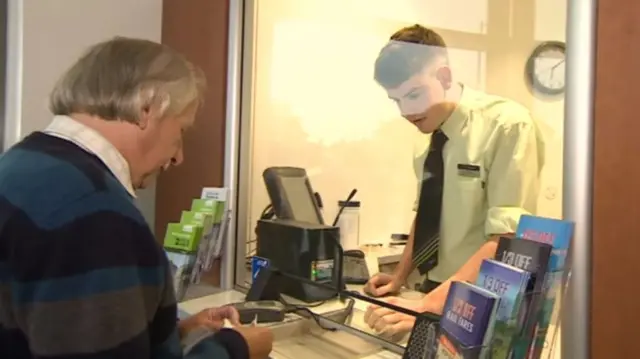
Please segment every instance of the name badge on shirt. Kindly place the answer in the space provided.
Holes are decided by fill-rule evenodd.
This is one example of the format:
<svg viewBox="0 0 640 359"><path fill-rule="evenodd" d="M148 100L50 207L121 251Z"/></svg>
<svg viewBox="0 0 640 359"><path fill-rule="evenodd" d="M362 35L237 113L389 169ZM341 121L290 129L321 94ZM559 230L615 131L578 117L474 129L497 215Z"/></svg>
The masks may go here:
<svg viewBox="0 0 640 359"><path fill-rule="evenodd" d="M481 176L481 170L480 166L476 165L466 164L459 164L457 165L458 175L464 177L476 178L480 178Z"/></svg>

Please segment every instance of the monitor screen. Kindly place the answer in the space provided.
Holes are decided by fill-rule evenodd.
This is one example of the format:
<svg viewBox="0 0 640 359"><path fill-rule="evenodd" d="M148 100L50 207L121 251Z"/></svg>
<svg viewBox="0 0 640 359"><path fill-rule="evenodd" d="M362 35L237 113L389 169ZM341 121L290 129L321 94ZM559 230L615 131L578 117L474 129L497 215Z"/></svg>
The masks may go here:
<svg viewBox="0 0 640 359"><path fill-rule="evenodd" d="M281 177L282 188L291 208L295 220L313 223L318 223L315 200L312 194L310 195L305 178L297 177Z"/></svg>
<svg viewBox="0 0 640 359"><path fill-rule="evenodd" d="M322 224L324 223L315 199L314 194L304 169L292 167L272 167L264 171L263 175L269 196L276 216L281 219L287 219L317 224Z"/></svg>

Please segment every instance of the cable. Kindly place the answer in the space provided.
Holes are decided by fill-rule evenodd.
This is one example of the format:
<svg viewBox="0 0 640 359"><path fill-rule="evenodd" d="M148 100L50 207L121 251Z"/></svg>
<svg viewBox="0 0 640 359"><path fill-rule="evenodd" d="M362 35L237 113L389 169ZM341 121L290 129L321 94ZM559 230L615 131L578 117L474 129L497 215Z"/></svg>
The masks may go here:
<svg viewBox="0 0 640 359"><path fill-rule="evenodd" d="M325 303L325 301L320 302L308 305L297 305L291 304L286 301L282 295L280 295L279 299L281 303L285 306L285 311L288 313L293 313L303 315L299 313L302 312L308 314L321 329L329 331L335 331L338 329L324 326L320 321L321 315L312 311L311 308L317 307ZM346 313L342 321L345 321L352 313L355 300L349 297L350 300L347 306L344 310Z"/></svg>
<svg viewBox="0 0 640 359"><path fill-rule="evenodd" d="M265 207L261 213L260 218L261 216L261 218L267 214L267 210L268 212L272 207L271 203L270 203L266 206Z"/></svg>
<svg viewBox="0 0 640 359"><path fill-rule="evenodd" d="M320 194L318 193L320 192L314 192L314 198L319 209L322 210L324 206L323 207L323 202Z"/></svg>
<svg viewBox="0 0 640 359"><path fill-rule="evenodd" d="M260 215L260 220L265 220L272 219L275 215L272 204L267 204L263 210ZM251 257L257 253L257 248L253 248L246 253L245 258L247 267L250 268L251 262ZM252 243L256 243L258 239L254 239L247 242L246 243L247 246ZM253 233L257 236L257 226Z"/></svg>
<svg viewBox="0 0 640 359"><path fill-rule="evenodd" d="M326 301L319 301L321 302L317 302L309 304L296 304L295 306L299 307L312 308L318 307L326 303ZM286 301L282 295L280 295L280 302L286 306L289 305L293 305L286 302Z"/></svg>
<svg viewBox="0 0 640 359"><path fill-rule="evenodd" d="M304 312L308 314L321 329L328 331L335 331L338 329L324 326L320 321L319 316L320 318L320 316L307 307L303 307L293 306L287 310L288 313L292 313L299 314L300 316L300 312Z"/></svg>
<svg viewBox="0 0 640 359"><path fill-rule="evenodd" d="M312 307L301 305L294 305L287 302L281 294L279 297L280 302L285 306L285 311L288 313L292 313L299 314L300 312L304 312L308 314L316 323L321 329L331 331L335 331L335 328L330 328L326 327L320 322L319 315L315 313L310 309ZM323 302L319 303L323 305Z"/></svg>

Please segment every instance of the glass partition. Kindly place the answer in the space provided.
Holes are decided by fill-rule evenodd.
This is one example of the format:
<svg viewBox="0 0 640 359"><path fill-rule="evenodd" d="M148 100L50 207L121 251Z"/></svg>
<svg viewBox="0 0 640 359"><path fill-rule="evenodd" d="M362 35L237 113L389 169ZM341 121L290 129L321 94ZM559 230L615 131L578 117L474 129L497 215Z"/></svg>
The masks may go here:
<svg viewBox="0 0 640 359"><path fill-rule="evenodd" d="M7 56L9 52L7 46L8 15L8 4L7 1L0 3L0 113L2 117L0 117L0 148L4 149L4 134L7 115L5 111L6 107L5 100L6 102L7 70Z"/></svg>
<svg viewBox="0 0 640 359"><path fill-rule="evenodd" d="M415 217L414 207L418 194L415 160L428 142L417 126L404 118L390 91L374 79L375 61L392 34L402 28L418 24L435 31L445 42L452 85L461 84L462 94L468 89L482 97L495 96L524 106L534 119L544 147L539 185L528 189L537 202L529 212L543 216L560 218L562 214L562 146L564 115L564 52L566 0L397 0L272 0L265 2L245 1L245 18L237 215L237 239L236 285L247 288L251 281L249 259L255 252L255 226L269 202L262 176L264 169L273 166L305 167L313 189L322 197L324 221L331 223L339 210L338 202L344 200L355 187L359 203L359 246L378 244L387 249L392 234L407 234ZM397 262L401 248L393 247L395 257L390 256L390 266Z"/></svg>

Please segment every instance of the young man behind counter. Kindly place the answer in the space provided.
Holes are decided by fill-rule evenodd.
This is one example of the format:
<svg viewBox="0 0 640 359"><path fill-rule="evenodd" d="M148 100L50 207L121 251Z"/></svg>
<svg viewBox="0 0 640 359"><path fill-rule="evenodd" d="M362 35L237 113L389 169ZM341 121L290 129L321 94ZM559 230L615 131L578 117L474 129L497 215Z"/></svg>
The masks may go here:
<svg viewBox="0 0 640 359"><path fill-rule="evenodd" d="M418 182L418 197L414 206L416 213L408 241L398 266L392 275L381 273L371 277L364 290L375 296L383 296L398 291L415 267L425 279L421 289L426 295L419 301L407 301L396 298L389 299L396 304L420 312L441 313L451 281L475 281L482 260L494 257L499 237L514 234L520 215L536 212L540 173L544 162L544 145L538 126L526 108L510 100L476 91L455 81L448 60L446 44L439 34L419 24L401 29L391 36L389 43L381 50L375 64L375 80L386 90L388 97L397 103L403 117L426 135L414 158L414 166ZM364 317L371 327L389 334L411 330L414 318L372 305Z"/></svg>

